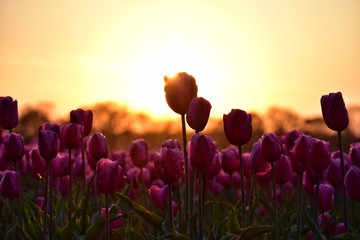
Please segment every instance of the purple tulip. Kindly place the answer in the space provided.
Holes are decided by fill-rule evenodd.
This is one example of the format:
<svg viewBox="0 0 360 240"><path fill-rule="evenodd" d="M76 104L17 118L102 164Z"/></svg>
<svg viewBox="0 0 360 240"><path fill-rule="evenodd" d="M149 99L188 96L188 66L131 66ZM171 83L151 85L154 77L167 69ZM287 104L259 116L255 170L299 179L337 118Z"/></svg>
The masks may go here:
<svg viewBox="0 0 360 240"><path fill-rule="evenodd" d="M67 154L59 153L52 161L53 174L55 178L63 177L70 174L69 158Z"/></svg>
<svg viewBox="0 0 360 240"><path fill-rule="evenodd" d="M38 145L39 150L40 154L45 160L49 161L55 158L59 151L59 147L60 147L58 136L54 131L50 130L39 130Z"/></svg>
<svg viewBox="0 0 360 240"><path fill-rule="evenodd" d="M350 198L354 200L355 201L360 202L360 168L359 168L356 166L352 166L346 174L344 180L345 188Z"/></svg>
<svg viewBox="0 0 360 240"><path fill-rule="evenodd" d="M9 133L11 134L5 136L4 142L4 146L5 156L8 161L8 162L12 162L14 163L18 161L23 157L25 153L24 140L22 135L21 134L13 133Z"/></svg>
<svg viewBox="0 0 360 240"><path fill-rule="evenodd" d="M284 153L288 155L290 154L290 152L294 146L297 138L302 135L302 132L299 130L293 130L291 131L286 133L281 137L283 144L284 148Z"/></svg>
<svg viewBox="0 0 360 240"><path fill-rule="evenodd" d="M295 141L295 145L291 151L291 159L292 167L293 171L299 174L305 171L309 165L313 158L314 139L310 136L306 135L302 135Z"/></svg>
<svg viewBox="0 0 360 240"><path fill-rule="evenodd" d="M3 196L7 198L12 199L19 197L20 193L20 177L18 172L10 170L7 170L3 175L1 180L0 183L0 192Z"/></svg>
<svg viewBox="0 0 360 240"><path fill-rule="evenodd" d="M72 110L70 113L70 122L79 124L83 126L84 128L83 133L82 131L82 136L85 137L89 135L91 131L93 122L93 114L91 110L86 110L79 108L75 110Z"/></svg>
<svg viewBox="0 0 360 240"><path fill-rule="evenodd" d="M180 142L176 139L167 139L169 140L165 140L162 144L161 147L173 148L177 148L181 150Z"/></svg>
<svg viewBox="0 0 360 240"><path fill-rule="evenodd" d="M252 119L251 114L247 114L245 111L238 109L232 109L229 114L224 114L223 117L224 130L226 137L230 144L236 145L237 146L241 146L246 144L250 140L252 133Z"/></svg>
<svg viewBox="0 0 360 240"><path fill-rule="evenodd" d="M107 158L101 158L97 164L96 171L96 176L95 180L97 189L100 193L107 194L111 194L117 191L121 183L122 176L123 172L123 170L116 162L111 160Z"/></svg>
<svg viewBox="0 0 360 240"><path fill-rule="evenodd" d="M360 168L360 143L354 143L356 144L351 144L349 155L351 163L353 163L351 164Z"/></svg>
<svg viewBox="0 0 360 240"><path fill-rule="evenodd" d="M160 179L161 179L165 182L163 183L169 184L173 183L177 181L184 176L184 160L183 155L180 149L176 148L171 148L163 147L159 153L153 155L154 161L154 165L157 173Z"/></svg>
<svg viewBox="0 0 360 240"><path fill-rule="evenodd" d="M57 135L60 140L60 136L61 128L60 124L55 123L51 123L47 122L42 124L41 125L39 129L40 130L49 130L54 131Z"/></svg>
<svg viewBox="0 0 360 240"><path fill-rule="evenodd" d="M152 185L148 191L151 199L153 203L156 208L163 209L168 203L168 199L167 197L169 193L169 189L168 185L165 185L162 187L161 188L155 185Z"/></svg>
<svg viewBox="0 0 360 240"><path fill-rule="evenodd" d="M201 97L194 97L190 103L188 110L186 114L186 120L189 126L197 132L198 132L202 131L205 127L208 121L210 113L212 107L209 101Z"/></svg>
<svg viewBox="0 0 360 240"><path fill-rule="evenodd" d="M269 134L264 134L264 136L262 137L260 146L263 157L266 161L271 162L269 163L278 161L281 156L282 152L282 148L281 141L280 137L279 137L273 133L267 133Z"/></svg>
<svg viewBox="0 0 360 240"><path fill-rule="evenodd" d="M203 178L206 180L211 180L220 173L221 167L221 162L220 153L216 153L214 157L212 162L211 163L208 167L204 169L203 174Z"/></svg>
<svg viewBox="0 0 360 240"><path fill-rule="evenodd" d="M331 153L330 144L331 143L320 140L315 140L314 144L313 153L313 157L309 165L313 170L319 174L319 173L324 171L325 170L326 170L330 163L331 157Z"/></svg>
<svg viewBox="0 0 360 240"><path fill-rule="evenodd" d="M176 75L172 77L164 76L165 88L164 86L165 95L167 103L172 110L177 113L181 115L185 115L192 99L197 96L198 87L197 87L195 78L192 76L184 72L181 72L176 74Z"/></svg>
<svg viewBox="0 0 360 240"><path fill-rule="evenodd" d="M84 128L82 125L75 123L66 123L61 129L60 136L61 145L66 148L69 149L74 149L80 147L81 142L82 134Z"/></svg>
<svg viewBox="0 0 360 240"><path fill-rule="evenodd" d="M12 97L8 96L6 97L0 97L0 125L2 128L10 131L15 128L18 124L18 111L17 100L13 100Z"/></svg>
<svg viewBox="0 0 360 240"><path fill-rule="evenodd" d="M279 184L284 184L290 181L293 175L290 159L287 156L287 155L282 154L278 161L275 162L274 167L275 172L276 176L276 183Z"/></svg>
<svg viewBox="0 0 360 240"><path fill-rule="evenodd" d="M87 150L88 152L94 160L98 161L102 158L107 158L108 156L108 151L107 144L105 136L101 133L100 133L97 132L92 135L91 135L87 141Z"/></svg>
<svg viewBox="0 0 360 240"><path fill-rule="evenodd" d="M341 162L340 158L335 158L331 160L329 166L326 171L327 179L331 184L331 185L335 187L339 187L343 185L343 180L341 168ZM345 173L348 171L349 167L349 165L347 161L345 161Z"/></svg>
<svg viewBox="0 0 360 240"><path fill-rule="evenodd" d="M232 146L231 146L227 148L226 148L221 151L221 160L222 168L226 173L230 174L236 171L239 171L239 166L240 168L239 161L239 157L238 150Z"/></svg>
<svg viewBox="0 0 360 240"><path fill-rule="evenodd" d="M341 92L336 92L338 93L331 93L328 95L323 95L321 98L321 106L323 118L327 126L332 130L337 131L341 131L345 130L348 126L349 123L348 112L345 105Z"/></svg>
<svg viewBox="0 0 360 240"><path fill-rule="evenodd" d="M38 148L35 148L31 150L29 154L30 160L31 171L34 178L39 179L40 179L44 178L46 171L46 160L41 157L40 153Z"/></svg>
<svg viewBox="0 0 360 240"><path fill-rule="evenodd" d="M216 148L217 148L215 143L210 136L208 136L197 133L192 136L190 144L190 161L192 166L198 170L203 171L206 167L210 166L214 158L216 152Z"/></svg>
<svg viewBox="0 0 360 240"><path fill-rule="evenodd" d="M334 188L329 184L325 183L321 183L319 186L319 206L320 211L324 212L329 211L333 208L334 198Z"/></svg>
<svg viewBox="0 0 360 240"><path fill-rule="evenodd" d="M261 142L261 140L260 140L255 143L254 144L252 149L251 152L249 162L250 160L250 168L252 172L252 173L256 174L257 173L263 173L267 172L270 168L270 163L264 159L263 155L262 154L260 146Z"/></svg>
<svg viewBox="0 0 360 240"><path fill-rule="evenodd" d="M148 160L148 143L143 139L137 139L139 140L132 141L129 148L129 154L133 162L133 164L139 168L143 168L146 164Z"/></svg>

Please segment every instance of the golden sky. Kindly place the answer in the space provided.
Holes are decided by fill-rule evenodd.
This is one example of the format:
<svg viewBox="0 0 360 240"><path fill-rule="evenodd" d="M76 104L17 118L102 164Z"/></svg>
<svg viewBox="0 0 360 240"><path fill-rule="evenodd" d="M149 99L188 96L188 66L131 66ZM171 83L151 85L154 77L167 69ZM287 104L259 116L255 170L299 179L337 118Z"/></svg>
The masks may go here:
<svg viewBox="0 0 360 240"><path fill-rule="evenodd" d="M137 111L145 111L155 116L178 116L165 104L163 75L184 71L196 77L199 90L198 95L212 102L212 116L221 116L234 108L263 112L270 106L276 105L288 108L305 115L321 113L320 96L332 92L341 91L347 105L360 103L360 0L307 0L301 1L289 0L220 1L216 0L166 1L133 0L95 1L44 0L32 1L21 0L17 1L3 0L0 4L0 97L9 95L18 100L20 109L27 104L35 104L43 101L54 102L56 115L67 116L72 109L90 105L97 101L111 100L126 104Z"/></svg>

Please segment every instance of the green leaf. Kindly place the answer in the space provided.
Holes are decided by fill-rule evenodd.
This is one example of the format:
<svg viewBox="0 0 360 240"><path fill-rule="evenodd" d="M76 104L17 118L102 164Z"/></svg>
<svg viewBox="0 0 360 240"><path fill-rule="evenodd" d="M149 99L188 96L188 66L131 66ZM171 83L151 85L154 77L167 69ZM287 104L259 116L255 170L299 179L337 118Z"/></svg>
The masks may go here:
<svg viewBox="0 0 360 240"><path fill-rule="evenodd" d="M264 225L252 225L242 230L242 231L238 239L252 239L257 237L261 237L264 234L270 232L272 232L274 228L272 227L274 226Z"/></svg>
<svg viewBox="0 0 360 240"><path fill-rule="evenodd" d="M105 217L102 217L96 222L88 228L85 239L88 240L95 240L99 239L101 233L105 227ZM121 215L119 214L109 214L109 220L110 222L117 219L121 217Z"/></svg>
<svg viewBox="0 0 360 240"><path fill-rule="evenodd" d="M228 234L224 236L220 239L223 240L234 240L238 238L239 236L235 234Z"/></svg>
<svg viewBox="0 0 360 240"><path fill-rule="evenodd" d="M16 239L16 234L18 227L17 223L16 225L15 223L7 232L5 236L4 240L9 240Z"/></svg>
<svg viewBox="0 0 360 240"><path fill-rule="evenodd" d="M358 240L359 238L359 236L351 233L344 233L337 235L331 238L331 240Z"/></svg>
<svg viewBox="0 0 360 240"><path fill-rule="evenodd" d="M317 239L326 240L326 238L321 232L314 221L313 220L308 214L305 207L303 205L303 210L304 216L305 216L310 228L312 231L314 235L314 238Z"/></svg>
<svg viewBox="0 0 360 240"><path fill-rule="evenodd" d="M125 202L133 208L143 219L156 228L161 231L163 220L164 222L164 219L155 213L148 210L139 204L133 201L125 195L119 192L117 192L116 195L118 196Z"/></svg>
<svg viewBox="0 0 360 240"><path fill-rule="evenodd" d="M233 207L232 209L229 216L228 217L228 233L240 233L241 228L239 223L238 220L237 212Z"/></svg>

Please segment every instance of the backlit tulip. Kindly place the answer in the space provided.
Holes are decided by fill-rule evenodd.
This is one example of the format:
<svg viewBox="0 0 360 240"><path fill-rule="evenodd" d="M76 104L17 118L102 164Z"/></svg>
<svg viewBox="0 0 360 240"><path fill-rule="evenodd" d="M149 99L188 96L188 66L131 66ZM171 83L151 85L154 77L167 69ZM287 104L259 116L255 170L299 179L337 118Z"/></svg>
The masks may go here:
<svg viewBox="0 0 360 240"><path fill-rule="evenodd" d="M355 201L360 202L360 168L359 168L356 166L352 166L346 174L344 180L345 188L350 198L354 200Z"/></svg>
<svg viewBox="0 0 360 240"><path fill-rule="evenodd" d="M86 110L79 108L75 110L72 110L70 113L70 122L79 124L83 126L84 128L83 133L82 131L82 136L85 137L89 135L91 131L93 122L93 114L91 110Z"/></svg>
<svg viewBox="0 0 360 240"><path fill-rule="evenodd" d="M338 93L331 93L328 95L323 95L321 98L321 106L323 118L325 122L328 127L329 128L335 131L341 131L345 130L348 126L349 123L348 112L345 105L341 92L336 92Z"/></svg>
<svg viewBox="0 0 360 240"><path fill-rule="evenodd" d="M143 168L146 164L148 160L148 146L147 142L143 139L137 139L139 140L132 141L129 148L129 154L135 166L136 166L139 168Z"/></svg>
<svg viewBox="0 0 360 240"><path fill-rule="evenodd" d="M329 165L331 158L331 153L330 144L331 143L320 140L316 140L315 142L314 140L313 156L312 160L310 162L309 167L311 167L314 171L318 173L318 174L326 169Z"/></svg>
<svg viewBox="0 0 360 240"><path fill-rule="evenodd" d="M283 144L284 147L283 148L285 154L289 155L290 152L293 147L294 147L296 139L303 134L302 133L300 130L293 130L291 131L286 133L281 137Z"/></svg>
<svg viewBox="0 0 360 240"><path fill-rule="evenodd" d="M20 178L19 173L15 171L7 170L3 175L1 180L0 183L0 192L3 196L7 198L12 199L19 197L20 193Z"/></svg>
<svg viewBox="0 0 360 240"><path fill-rule="evenodd" d="M97 163L96 172L96 178L95 178L97 190L101 193L106 194L111 194L118 190L119 187L121 182L123 171L123 169L117 164L118 163L107 158L103 158Z"/></svg>
<svg viewBox="0 0 360 240"><path fill-rule="evenodd" d="M191 139L190 146L190 157L191 165L196 169L201 171L210 166L212 162L216 152L216 145L210 136L208 136L200 134L194 134Z"/></svg>
<svg viewBox="0 0 360 240"><path fill-rule="evenodd" d="M168 185L166 185L161 188L155 185L152 185L148 191L151 199L153 203L156 208L163 209L168 203L168 199L169 189Z"/></svg>
<svg viewBox="0 0 360 240"><path fill-rule="evenodd" d="M4 146L5 156L8 161L8 162L12 162L14 163L21 159L23 157L25 153L24 140L22 135L20 134L15 133L11 133L7 135L6 134L4 141Z"/></svg>
<svg viewBox="0 0 360 240"><path fill-rule="evenodd" d="M246 144L250 140L252 133L252 119L251 114L247 114L245 111L238 109L232 109L229 114L224 114L223 117L224 130L226 137L230 144L236 145L237 146L241 146Z"/></svg>
<svg viewBox="0 0 360 240"><path fill-rule="evenodd" d="M279 137L273 133L267 133L262 137L260 145L261 151L264 159L269 162L276 162L281 156L282 152L282 148L281 141L280 137Z"/></svg>
<svg viewBox="0 0 360 240"><path fill-rule="evenodd" d="M59 151L59 141L58 136L54 131L50 130L39 130L38 142L38 146L40 154L44 159L48 161L54 159L58 153Z"/></svg>
<svg viewBox="0 0 360 240"><path fill-rule="evenodd" d="M164 76L165 88L164 86L165 95L167 103L172 110L177 113L182 115L187 113L188 108L190 103L193 98L197 97L197 93L198 89L196 83L196 81L194 77L184 72L180 72L172 77Z"/></svg>
<svg viewBox="0 0 360 240"><path fill-rule="evenodd" d="M39 179L43 178L45 176L46 170L46 160L42 158L39 152L39 148L35 148L31 150L29 154L30 160L31 171L34 178Z"/></svg>
<svg viewBox="0 0 360 240"><path fill-rule="evenodd" d="M10 131L15 128L18 124L18 111L17 100L13 100L11 96L7 96L5 97L0 97L0 125L2 128Z"/></svg>
<svg viewBox="0 0 360 240"><path fill-rule="evenodd" d="M194 97L190 103L186 115L186 120L189 126L197 132L198 132L202 131L205 127L208 121L210 113L212 107L209 101L201 97Z"/></svg>
<svg viewBox="0 0 360 240"><path fill-rule="evenodd" d="M97 132L92 135L89 138L87 142L87 150L91 156L91 157L97 161L98 161L102 158L107 158L108 156L108 151L106 139L104 135L101 133Z"/></svg>
<svg viewBox="0 0 360 240"><path fill-rule="evenodd" d="M79 147L81 142L80 141L82 137L82 133L84 128L82 125L75 123L67 123L61 128L60 137L61 145L64 147L68 149L74 149Z"/></svg>
<svg viewBox="0 0 360 240"><path fill-rule="evenodd" d="M39 129L40 130L49 130L54 131L57 135L60 140L60 136L61 128L60 124L47 122L42 124L41 125Z"/></svg>

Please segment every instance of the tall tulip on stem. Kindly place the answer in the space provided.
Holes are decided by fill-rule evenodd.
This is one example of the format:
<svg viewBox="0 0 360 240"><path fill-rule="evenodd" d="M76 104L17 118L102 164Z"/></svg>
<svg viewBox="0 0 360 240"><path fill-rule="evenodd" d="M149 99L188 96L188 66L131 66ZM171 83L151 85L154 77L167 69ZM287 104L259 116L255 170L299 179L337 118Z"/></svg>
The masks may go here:
<svg viewBox="0 0 360 240"><path fill-rule="evenodd" d="M195 78L191 75L184 72L180 72L172 77L164 76L164 80L165 84L164 88L166 101L170 108L175 112L181 115L182 132L183 146L183 150L185 162L185 222L187 225L187 220L189 216L189 207L190 203L189 192L189 169L188 156L186 147L187 143L186 134L186 128L185 115L187 112L190 103L193 98L197 96L198 87L197 87Z"/></svg>
<svg viewBox="0 0 360 240"><path fill-rule="evenodd" d="M18 124L18 119L19 121L18 115L18 111L17 100L13 100L11 96L7 96L5 97L0 97L0 127L7 130L11 133L13 128L15 128Z"/></svg>
<svg viewBox="0 0 360 240"><path fill-rule="evenodd" d="M341 92L331 93L328 95L323 95L320 100L323 118L328 128L337 132L338 136L339 150L340 154L342 177L343 183L345 176L345 166L342 146L341 137L341 132L347 129L349 122L348 112L345 105ZM347 202L346 191L343 187L343 218L345 230L346 232L348 228L347 209Z"/></svg>
<svg viewBox="0 0 360 240"><path fill-rule="evenodd" d="M250 140L252 133L252 119L251 114L247 114L245 111L238 109L232 109L229 114L224 114L223 117L224 130L227 140L232 144L238 146L239 152L240 170L241 182L242 204L242 227L245 228L246 226L246 201L245 192L244 177L244 173L242 155L241 147L246 144Z"/></svg>

